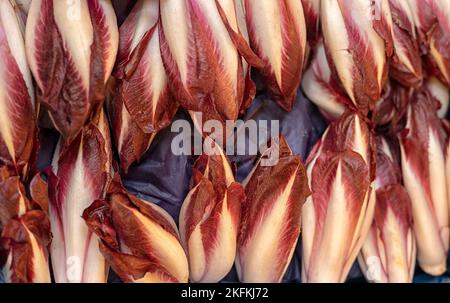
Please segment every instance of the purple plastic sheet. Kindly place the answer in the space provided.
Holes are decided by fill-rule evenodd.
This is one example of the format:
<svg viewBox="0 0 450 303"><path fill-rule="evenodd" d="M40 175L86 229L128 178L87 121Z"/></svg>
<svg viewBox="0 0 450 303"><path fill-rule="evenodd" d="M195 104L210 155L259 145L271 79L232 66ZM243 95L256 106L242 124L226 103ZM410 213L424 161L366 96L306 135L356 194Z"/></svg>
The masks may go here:
<svg viewBox="0 0 450 303"><path fill-rule="evenodd" d="M119 26L122 24L130 12L137 1L138 0L112 0L112 3L116 13Z"/></svg>
<svg viewBox="0 0 450 303"><path fill-rule="evenodd" d="M192 173L192 168L194 160L193 156L179 155L174 155L171 150L172 140L177 134L169 127L157 135L150 148L140 162L131 166L127 175L122 175L122 179L125 186L129 191L144 200L155 203L167 211L174 219L177 223L181 206L189 190L189 186ZM175 116L175 120L182 119L191 121L188 115L181 111Z"/></svg>
<svg viewBox="0 0 450 303"><path fill-rule="evenodd" d="M313 146L320 138L325 130L326 124L316 107L299 91L293 110L288 113L283 110L265 94L259 95L254 101L243 118L244 122L250 119L254 119L257 123L262 120L272 121L278 119L281 133L285 136L290 147L295 155L300 155L304 162ZM229 158L236 163L238 168L237 177L238 181L242 181L248 174L251 170L257 157L253 156L235 156Z"/></svg>

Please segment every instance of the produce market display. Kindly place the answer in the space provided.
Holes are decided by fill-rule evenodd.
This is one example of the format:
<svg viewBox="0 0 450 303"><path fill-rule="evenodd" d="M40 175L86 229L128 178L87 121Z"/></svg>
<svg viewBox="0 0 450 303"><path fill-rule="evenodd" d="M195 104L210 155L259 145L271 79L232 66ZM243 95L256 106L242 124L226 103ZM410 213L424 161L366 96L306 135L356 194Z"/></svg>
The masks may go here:
<svg viewBox="0 0 450 303"><path fill-rule="evenodd" d="M284 282L323 283L366 282L377 283L450 282L450 114L450 0L0 0L0 282L11 283L153 283Z"/></svg>

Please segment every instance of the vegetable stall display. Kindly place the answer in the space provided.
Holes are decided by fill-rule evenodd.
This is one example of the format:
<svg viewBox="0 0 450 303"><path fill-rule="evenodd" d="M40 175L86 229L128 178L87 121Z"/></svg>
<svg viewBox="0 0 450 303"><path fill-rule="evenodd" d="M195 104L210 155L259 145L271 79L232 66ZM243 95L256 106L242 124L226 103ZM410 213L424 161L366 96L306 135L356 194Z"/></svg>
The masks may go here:
<svg viewBox="0 0 450 303"><path fill-rule="evenodd" d="M450 100L450 4L448 0L90 0L68 1L48 0L0 0L0 280L7 282L166 282L266 282L341 283L360 277L374 283L413 282L419 272L439 278L449 274L450 210L450 123L446 118ZM185 121L200 136L187 139L210 148L198 153L174 154L172 126L178 121ZM216 136L202 126L212 121L239 138L266 146L258 154L236 153L228 135ZM269 132L257 121L277 121L277 133L263 142L239 129L240 122L255 122L260 132ZM277 162L267 167L263 162L276 151Z"/></svg>

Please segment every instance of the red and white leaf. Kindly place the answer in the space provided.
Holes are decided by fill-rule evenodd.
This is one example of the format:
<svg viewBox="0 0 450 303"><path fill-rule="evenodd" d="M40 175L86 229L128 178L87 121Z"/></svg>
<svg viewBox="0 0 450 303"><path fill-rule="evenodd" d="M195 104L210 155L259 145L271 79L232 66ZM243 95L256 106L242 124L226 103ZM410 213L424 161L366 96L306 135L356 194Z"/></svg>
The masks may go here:
<svg viewBox="0 0 450 303"><path fill-rule="evenodd" d="M302 89L310 100L315 104L316 104L327 119L332 121L338 119L345 111L347 106L352 106L351 102L344 92L340 89L339 85L332 76L331 70L329 66L324 46L322 42L318 42L316 47L313 51L312 60L302 79Z"/></svg>
<svg viewBox="0 0 450 303"><path fill-rule="evenodd" d="M381 136L377 136L376 141L377 141L376 152L376 161L377 167L376 171L375 188L377 190L385 187L389 185L401 184L402 177L401 173L401 169L398 157L395 157L394 153L387 139Z"/></svg>
<svg viewBox="0 0 450 303"><path fill-rule="evenodd" d="M10 220L7 225L3 228L0 239L0 267L3 267L3 272L7 282L12 283L51 283L48 259L48 247L51 241L50 224L48 217L43 211L33 210L27 212L23 215Z"/></svg>
<svg viewBox="0 0 450 303"><path fill-rule="evenodd" d="M30 205L26 195L25 189L21 182L20 177L11 174L6 167L0 167L0 232L12 218L25 214Z"/></svg>
<svg viewBox="0 0 450 303"><path fill-rule="evenodd" d="M434 77L429 77L426 81L425 85L428 90L435 99L440 103L440 107L438 111L438 116L441 118L445 118L448 112L450 101L450 90L448 86L441 82L438 78Z"/></svg>
<svg viewBox="0 0 450 303"><path fill-rule="evenodd" d="M390 76L406 86L411 87L417 87L421 85L423 80L421 57L418 41L418 36L416 32L413 13L407 1L395 0L389 0L389 5L392 21L392 34L394 50L394 53L390 63Z"/></svg>
<svg viewBox="0 0 450 303"><path fill-rule="evenodd" d="M176 112L178 105L169 91L168 81L160 52L159 35L160 24L159 17L159 1L150 0L146 1L138 1L120 29L120 42L118 60L114 73L118 79L115 83L116 87L112 95L111 105L113 130L115 135L115 142L119 152L122 169L126 172L131 163L139 161L154 137L160 130L168 126Z"/></svg>
<svg viewBox="0 0 450 303"><path fill-rule="evenodd" d="M302 226L303 232L303 276L306 282L332 282L336 283L345 281L349 268L347 263L353 263L357 253L361 247L356 240L363 229L361 222L363 218L367 216L368 194L370 187L369 168L361 155L349 150L341 152L325 152L320 155L312 168L311 175L311 185L312 195L307 201L303 209L303 222Z"/></svg>
<svg viewBox="0 0 450 303"><path fill-rule="evenodd" d="M306 198L310 194L305 169L299 157L293 155L283 137L278 145L274 142L266 153L275 148L279 148L280 156L278 163L273 166L263 166L260 161L245 182L245 191L247 199L242 206L242 217L238 241L238 248L236 262L236 268L241 282L269 282L276 283L281 281L294 252L300 232L302 206Z"/></svg>
<svg viewBox="0 0 450 303"><path fill-rule="evenodd" d="M51 247L52 266L56 282L106 282L107 277L106 264L99 250L97 237L89 231L81 216L83 212L93 201L103 198L111 171L109 154L112 147L107 145L108 141L101 132L101 127L91 123L83 129L81 133L68 145L63 147L60 152L56 154L54 172L50 172L48 192L49 196L49 211L52 228L52 233L54 237Z"/></svg>
<svg viewBox="0 0 450 303"><path fill-rule="evenodd" d="M359 262L368 281L379 283L412 283L413 275L415 267L416 251L416 246L413 229L412 208L411 201L407 192L400 184L392 184L377 190L377 202L374 221L367 239L361 251L359 258Z"/></svg>
<svg viewBox="0 0 450 303"><path fill-rule="evenodd" d="M205 120L214 119L225 122L227 120L236 120L248 91L246 83L248 73L244 70L241 56L248 56L249 47L245 48L248 54L243 53L245 44L245 38L239 35L238 19L234 0L206 1L190 0L186 1L178 0L168 0L160 3L160 16L161 24L160 33L161 52L173 95L182 106L190 111L201 112L205 115Z"/></svg>
<svg viewBox="0 0 450 303"><path fill-rule="evenodd" d="M448 216L449 208L445 173L442 169L445 165L444 151L446 139L446 133L436 113L438 106L428 91L424 90L415 94L408 108L406 128L400 137L402 157L402 167L404 184L410 195L412 201L414 221L414 226L417 242L419 264L424 271L432 275L440 275L445 271L447 254L449 245L449 220Z"/></svg>
<svg viewBox="0 0 450 303"><path fill-rule="evenodd" d="M17 173L22 174L27 167L31 156L36 138L34 95L33 85L26 57L24 40L16 13L10 1L2 0L0 4L0 114L0 165L6 165L16 169Z"/></svg>
<svg viewBox="0 0 450 303"><path fill-rule="evenodd" d="M302 224L302 247L303 251L302 260L303 264L302 277L305 282L344 282L358 253L366 238L372 222L375 208L375 192L374 188L375 174L375 143L373 133L363 117L348 110L336 121L331 123L321 139L314 148L307 161L307 171L313 193L303 207ZM345 213L345 217L349 218L348 211L354 215L353 220L346 220L346 224L338 227L331 227L338 221L333 217L334 211L330 211L330 217L323 214L331 201L339 201L331 205L337 208L336 212ZM315 249L319 242L314 239L325 232L329 237L334 231L337 239L328 244L335 248L327 248L327 240L321 244L325 248ZM338 171L345 168L349 170L353 169L350 163L360 167L359 159L363 159L364 165L359 173L344 174L341 170L339 179L333 179ZM327 259L326 252L320 252L321 250L330 251L337 248L339 252L334 257L331 266L329 261L320 261ZM332 199L329 192L315 197L315 190L321 192L331 189L335 185L333 194L337 197ZM362 195L359 191L364 191L364 199L351 200L351 195L355 193ZM327 182L318 180L320 174L325 174L325 170L331 176ZM346 204L352 202L353 210ZM367 177L369 185L364 184ZM320 158L322 167L318 166ZM353 180L356 175L359 181ZM320 186L314 183L320 181ZM340 195L345 198L336 198ZM330 225L326 226L328 219ZM329 169L324 167L330 165Z"/></svg>
<svg viewBox="0 0 450 303"><path fill-rule="evenodd" d="M310 49L315 48L321 36L320 19L320 14L321 0L301 0L302 3L307 31L307 38Z"/></svg>
<svg viewBox="0 0 450 303"><path fill-rule="evenodd" d="M179 220L181 239L188 256L190 267L190 279L194 282L218 282L224 278L232 268L236 255L237 238L239 229L241 205L245 200L244 190L240 184L235 182L229 162L221 149L215 144L215 154L210 155L204 154L198 158L194 166L192 182L193 187L187 196L182 206Z"/></svg>
<svg viewBox="0 0 450 303"><path fill-rule="evenodd" d="M244 4L248 29L251 45L256 54L263 60L264 66L259 69L267 88L274 98L282 108L288 111L292 109L297 90L300 85L306 51L306 40L307 32L302 4L301 1L291 0L284 1L278 0L274 1L270 0L244 0Z"/></svg>
<svg viewBox="0 0 450 303"><path fill-rule="evenodd" d="M47 108L55 126L66 139L74 139L89 118L94 105L103 101L104 96L105 84L112 70L118 48L118 32L115 14L111 3L107 0L79 1L75 2L44 0L38 0L32 2L30 7L26 30L27 55L30 67L38 86L38 98Z"/></svg>
<svg viewBox="0 0 450 303"><path fill-rule="evenodd" d="M385 92L382 97L376 105L373 111L373 120L376 125L385 127L390 126L392 133L396 134L399 130L403 129L402 119L406 116L407 106L414 92L414 88L410 87L406 87L392 80L386 84Z"/></svg>
<svg viewBox="0 0 450 303"><path fill-rule="evenodd" d="M387 78L388 64L387 58L392 52L392 41L391 30L389 26L388 3L384 0L375 2L368 0L321 0L321 16L322 32L326 51L329 56L332 70L351 100L358 109L364 114L374 107L375 103L379 100ZM372 15L373 11L378 15Z"/></svg>
<svg viewBox="0 0 450 303"><path fill-rule="evenodd" d="M421 45L421 50L426 59L425 64L426 70L448 86L450 83L450 54L449 49L450 41L449 37L450 29L450 24L449 20L450 12L450 6L447 0L413 0L408 2L413 13L416 28L419 35L418 39Z"/></svg>
<svg viewBox="0 0 450 303"><path fill-rule="evenodd" d="M83 216L91 231L95 233L100 239L100 249L103 255L114 270L124 282L142 282L146 283L165 282L187 282L188 276L188 263L184 252L179 240L177 228L170 215L161 208L149 202L141 200L125 191L116 176L109 189L105 200L96 201L84 211Z"/></svg>

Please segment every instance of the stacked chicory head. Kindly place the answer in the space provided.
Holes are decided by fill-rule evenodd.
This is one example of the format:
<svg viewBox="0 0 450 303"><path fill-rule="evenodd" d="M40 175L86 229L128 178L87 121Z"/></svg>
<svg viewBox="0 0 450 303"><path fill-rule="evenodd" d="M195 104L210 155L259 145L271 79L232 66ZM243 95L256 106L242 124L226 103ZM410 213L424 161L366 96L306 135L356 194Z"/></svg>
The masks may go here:
<svg viewBox="0 0 450 303"><path fill-rule="evenodd" d="M371 282L412 282L416 261L425 273L437 276L446 272L449 246L450 196L450 122L444 119L450 101L450 3L445 0L207 0L148 0L126 1L94 0L67 1L45 0L24 1L0 0L0 207L0 265L3 278L9 282L107 282L110 268L125 282L220 282L234 271L240 282L279 282L294 265L303 282L345 282L357 260L365 278ZM265 146L255 156L230 157L229 134L240 133L241 118L249 122L264 119L281 121L281 129L262 142L260 138L249 138ZM203 146L202 154L170 157L162 154L173 153L168 126L179 116L200 135L192 141ZM305 93L329 124L318 142L305 126L318 113L303 105ZM42 128L52 128L60 134L55 150L38 141ZM37 170L37 155L47 151L52 159L44 171ZM228 133L219 135L202 126L213 120ZM309 156L305 146L316 144ZM300 255L301 265L294 263Z"/></svg>

